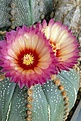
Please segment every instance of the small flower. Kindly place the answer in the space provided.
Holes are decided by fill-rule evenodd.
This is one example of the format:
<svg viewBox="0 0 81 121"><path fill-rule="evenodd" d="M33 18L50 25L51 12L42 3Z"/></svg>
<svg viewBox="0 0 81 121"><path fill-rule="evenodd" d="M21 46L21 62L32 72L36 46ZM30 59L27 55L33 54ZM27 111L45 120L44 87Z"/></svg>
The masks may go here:
<svg viewBox="0 0 81 121"><path fill-rule="evenodd" d="M27 87L31 87L33 85L38 84L42 84L46 82L48 78L49 80L51 74L56 74L57 72L55 65L57 64L57 60L56 57L54 57L51 46L49 45L48 41L44 35L44 34L39 31L38 31L37 27L35 30L33 27L28 28L25 26L24 26L21 28L17 27L16 31L12 30L12 31L7 33L5 39L6 40L0 41L0 66L3 67L3 70L1 71L5 72L6 77L10 77L11 81L18 83L18 85L22 88L25 84Z"/></svg>
<svg viewBox="0 0 81 121"><path fill-rule="evenodd" d="M67 29L69 28L68 27L64 25L63 25L59 22L54 22L54 21L52 18L47 25L46 19L45 21L44 19L42 24L38 23L37 24L36 26L44 33L45 33L46 38L50 40L49 41L55 56L57 57L59 63L57 67L60 70L68 70L74 66L77 62L77 58L79 57L78 42L76 39L76 37L72 35L71 31Z"/></svg>

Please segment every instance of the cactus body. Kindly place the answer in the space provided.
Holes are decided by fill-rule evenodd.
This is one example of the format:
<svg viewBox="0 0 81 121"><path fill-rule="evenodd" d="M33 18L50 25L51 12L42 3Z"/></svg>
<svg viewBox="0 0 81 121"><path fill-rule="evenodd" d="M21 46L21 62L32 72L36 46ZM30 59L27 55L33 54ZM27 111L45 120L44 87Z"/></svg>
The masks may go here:
<svg viewBox="0 0 81 121"><path fill-rule="evenodd" d="M31 117L31 121L63 121L67 116L70 110L73 106L75 102L79 85L79 73L78 73L74 70L70 70L70 72L63 71L63 72L58 74L57 78L54 80L47 81L44 85L36 85L28 89L25 86L23 89L19 89L19 88L16 84L9 82L9 79L6 79L0 82L0 120L3 121L7 120L8 121L15 121L13 120L20 121L28 121ZM27 97L25 96L28 95ZM58 82L60 83L57 83Z"/></svg>

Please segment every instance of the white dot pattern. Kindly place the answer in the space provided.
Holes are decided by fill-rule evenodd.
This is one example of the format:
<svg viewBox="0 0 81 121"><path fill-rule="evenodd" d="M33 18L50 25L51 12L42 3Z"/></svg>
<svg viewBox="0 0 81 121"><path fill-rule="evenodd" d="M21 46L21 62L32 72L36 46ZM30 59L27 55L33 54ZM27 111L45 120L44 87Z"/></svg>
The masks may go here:
<svg viewBox="0 0 81 121"><path fill-rule="evenodd" d="M9 82L9 79L6 79L1 82L0 83L0 115L1 113L0 117L0 121L3 119L3 120L8 121L26 121L25 116L26 118L26 102L25 98L26 94L25 92L26 90L25 88L21 90L16 84L12 83ZM9 106L10 105L12 106Z"/></svg>

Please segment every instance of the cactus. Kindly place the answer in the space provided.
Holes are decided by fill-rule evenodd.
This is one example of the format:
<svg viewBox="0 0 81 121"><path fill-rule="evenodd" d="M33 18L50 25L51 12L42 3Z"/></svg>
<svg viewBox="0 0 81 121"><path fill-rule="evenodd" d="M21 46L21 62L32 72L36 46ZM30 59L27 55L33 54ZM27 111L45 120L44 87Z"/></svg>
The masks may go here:
<svg viewBox="0 0 81 121"><path fill-rule="evenodd" d="M70 111L74 105L75 101L77 97L77 93L79 88L79 79L80 81L79 73L80 72L75 69L70 69L70 71L65 71L65 70L56 75L53 79L49 80L43 85L38 84L34 86L29 87L31 88L23 87L21 90L18 85L12 82L10 82L9 78L5 78L0 80L0 121L65 121ZM60 1L56 0L28 0L1 0L0 3L0 14L1 12L0 19L0 40L3 39L4 35L5 35L6 31L11 31L9 30L14 29L18 26L26 25L29 26L39 21L42 21L45 17L48 21L49 20L51 16L53 18L54 16L55 21L61 21L72 29L74 33L80 41L81 37L81 32L80 23L81 25L80 17L81 19L80 12L80 0L74 1L74 5L73 2L69 2L69 0L65 0L67 1L65 3L64 0ZM77 20L75 19L77 14ZM78 31L77 29L78 26Z"/></svg>
<svg viewBox="0 0 81 121"><path fill-rule="evenodd" d="M42 86L40 85L35 85L28 89L25 87L22 89L21 89L16 85L18 84L11 83L8 78L0 82L0 121L21 121L29 121L30 118L32 119L30 121L42 121L40 120L47 121L63 121L63 119L65 119L70 110L73 106L77 96L77 93L79 85L79 73L75 71L77 70L71 69L69 72L65 71L62 72L57 75L56 79L48 81L47 82L47 83ZM60 80L60 84L58 84L59 82Z"/></svg>
<svg viewBox="0 0 81 121"><path fill-rule="evenodd" d="M14 1L10 0L3 0L3 1L1 0L0 5L0 14L1 12L0 20L0 28L11 26L13 28L15 28L15 26L20 26L24 24L26 25L30 25L35 23L35 22L39 21L44 18L44 16L48 14L52 11L53 5L53 4L52 0L44 0L46 1L40 0L35 0L37 1L33 0L35 1L31 0L17 0L19 1L15 0Z"/></svg>

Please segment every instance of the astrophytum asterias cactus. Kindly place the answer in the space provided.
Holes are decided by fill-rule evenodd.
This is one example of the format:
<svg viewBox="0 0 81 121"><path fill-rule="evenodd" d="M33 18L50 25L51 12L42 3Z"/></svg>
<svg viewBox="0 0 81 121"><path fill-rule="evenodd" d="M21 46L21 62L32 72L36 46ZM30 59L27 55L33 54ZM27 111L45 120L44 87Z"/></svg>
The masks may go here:
<svg viewBox="0 0 81 121"><path fill-rule="evenodd" d="M4 78L4 75L0 75L0 121L65 121L69 112L73 106L75 102L76 99L79 86L79 72L74 69L69 70L71 71L63 71L56 76L52 77L52 80L49 80L43 85L42 86L38 84L30 88L24 87L21 90L18 85L12 82L10 82L9 78L1 79L2 78ZM61 3L58 2L58 0L31 0L0 0L0 35L1 39L3 34L4 35L6 31L11 29L15 29L15 27L25 25L31 25L43 19L52 12L53 6L54 4L55 8L55 20L61 20L65 25L64 21L64 19L67 24L65 24L71 27L69 28L72 28L74 24L72 24L72 20L75 24L75 19L71 20L70 15L73 17L71 13L69 16L71 25L70 23L69 25L69 20L63 18L64 14L62 18L63 19L59 19L62 14L63 14L64 10L59 12L61 13L58 16L59 11L58 8L60 8L62 4L63 6L62 8L65 6L64 1ZM80 6L74 7L73 5L70 9L68 6L65 12L69 11L68 14L71 12L75 12L71 8L73 7L79 13L80 13ZM81 16L78 14L78 21L80 24L79 20ZM80 38L80 31L79 33L78 38ZM76 1L80 2L80 0ZM81 29L80 27L79 32ZM68 0L65 1L68 2Z"/></svg>
<svg viewBox="0 0 81 121"><path fill-rule="evenodd" d="M13 26L11 27L14 28L15 26L19 26L24 24L26 25L30 25L44 18L45 16L45 15L49 14L52 10L53 6L53 4L52 0L43 0L45 1L41 0L23 0L25 1L21 0L1 0L0 3L0 14L1 12L0 19L0 28L5 27Z"/></svg>
<svg viewBox="0 0 81 121"><path fill-rule="evenodd" d="M76 99L78 89L79 85L79 74L76 70L73 69L69 71L70 72L64 71L58 74L58 76L52 80L48 81L47 83L42 86L40 85L32 86L32 87L28 89L25 87L22 89L19 88L16 84L12 83L9 82L9 79L4 79L4 80L0 82L0 121L61 121L65 120L70 110L73 106Z"/></svg>

